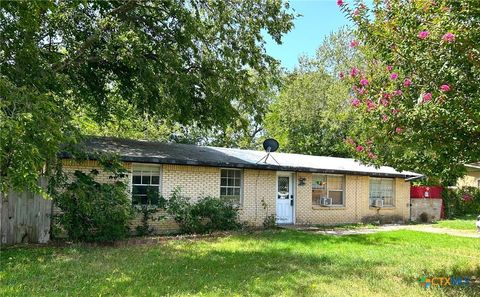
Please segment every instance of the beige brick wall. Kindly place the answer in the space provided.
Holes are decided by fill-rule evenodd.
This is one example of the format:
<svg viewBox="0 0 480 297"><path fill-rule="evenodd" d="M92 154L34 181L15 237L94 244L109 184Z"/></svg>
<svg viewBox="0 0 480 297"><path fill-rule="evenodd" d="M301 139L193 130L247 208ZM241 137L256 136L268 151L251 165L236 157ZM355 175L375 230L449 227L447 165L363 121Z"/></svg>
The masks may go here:
<svg viewBox="0 0 480 297"><path fill-rule="evenodd" d="M240 212L240 219L256 226L261 226L264 220L268 215L275 214L276 210L276 171L246 169L244 172L244 192L242 208ZM265 208L262 202L263 200L265 203Z"/></svg>
<svg viewBox="0 0 480 297"><path fill-rule="evenodd" d="M173 190L178 187L183 195L190 198L194 201L201 197L211 196L218 197L220 193L220 168L212 167L195 166L171 165L167 164L162 166L162 195L166 197L170 196Z"/></svg>
<svg viewBox="0 0 480 297"><path fill-rule="evenodd" d="M345 180L345 207L322 207L312 205L311 193L312 173L295 173L294 177L295 191L295 218L296 224L335 224L359 222L363 217L377 214L386 215L398 215L408 220L410 211L408 205L410 199L409 195L410 187L409 183L400 178L395 179L395 208L384 208L379 211L369 206L369 176L346 175ZM173 190L178 187L182 194L190 198L194 201L201 197L209 196L218 197L220 182L220 168L214 167L175 165L163 164L161 168L161 192L164 197L169 197ZM276 185L277 171L245 169L243 173L243 199L240 211L240 219L252 225L261 226L266 216L270 214L275 214L276 208ZM88 171L94 168L101 171L96 161L90 161L80 164L70 161L64 161L65 171L72 172L77 169L79 170ZM175 230L177 226L171 219L158 222L151 222L158 232ZM100 180L108 183L108 174L101 172L99 176ZM136 165L131 163L125 163L126 169L131 170ZM298 185L299 178L305 178L305 183L302 187ZM139 216L132 222L133 226L139 223ZM131 175L126 182L130 183ZM261 202L265 202L266 208Z"/></svg>
<svg viewBox="0 0 480 297"><path fill-rule="evenodd" d="M99 171L99 173L95 179L99 182L106 183L113 182L113 179L109 178L111 174L102 170L102 169L98 162L94 160L84 161L78 162L74 160L63 160L63 171L71 178L73 177L73 173L77 170L79 170L85 173L89 173L91 170L95 169ZM171 220L159 220L151 221L150 224L157 232L161 231L165 232L172 231L178 229L178 225L174 221L170 219ZM128 186L129 196L131 191L131 172L134 164L129 162L124 162L123 165L129 172L128 176L123 180ZM141 214L136 213L134 218L131 222L131 227L133 233L136 226L141 223ZM54 207L53 213L57 215L61 209ZM162 212L157 215L160 216L166 216L166 214Z"/></svg>
<svg viewBox="0 0 480 297"><path fill-rule="evenodd" d="M388 216L394 215L402 217L405 221L409 219L409 200L410 184L399 177L395 179L395 207L390 208L386 207L378 210L369 206L369 176L345 175L345 201L344 206L339 207L335 206L327 207L312 205L311 192L312 174L308 173L297 173L298 178L302 177L306 179L304 186L296 186L297 190L296 209L296 224L316 224L329 225L336 224L360 222L363 217L370 216L378 214Z"/></svg>
<svg viewBox="0 0 480 297"><path fill-rule="evenodd" d="M457 182L457 186L460 187L478 187L478 180L480 180L480 171L476 172L477 171L469 171L471 172L467 172L467 174Z"/></svg>

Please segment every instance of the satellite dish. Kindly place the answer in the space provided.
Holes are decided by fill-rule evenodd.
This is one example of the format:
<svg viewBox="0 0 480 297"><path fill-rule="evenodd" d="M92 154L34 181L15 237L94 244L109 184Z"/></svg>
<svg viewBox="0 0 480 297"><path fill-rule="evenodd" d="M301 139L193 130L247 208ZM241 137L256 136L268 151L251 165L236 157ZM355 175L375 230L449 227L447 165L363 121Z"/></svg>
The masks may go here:
<svg viewBox="0 0 480 297"><path fill-rule="evenodd" d="M279 166L279 164L273 156L274 155L270 155L270 153L274 152L279 148L279 144L278 141L272 138L268 138L270 139L266 139L263 143L263 147L267 153L267 154L258 161L257 164L263 161L263 163L265 163L266 164L269 157L271 157Z"/></svg>
<svg viewBox="0 0 480 297"><path fill-rule="evenodd" d="M278 141L272 138L267 138L263 143L263 147L267 153L271 152L275 152L279 147L279 145Z"/></svg>

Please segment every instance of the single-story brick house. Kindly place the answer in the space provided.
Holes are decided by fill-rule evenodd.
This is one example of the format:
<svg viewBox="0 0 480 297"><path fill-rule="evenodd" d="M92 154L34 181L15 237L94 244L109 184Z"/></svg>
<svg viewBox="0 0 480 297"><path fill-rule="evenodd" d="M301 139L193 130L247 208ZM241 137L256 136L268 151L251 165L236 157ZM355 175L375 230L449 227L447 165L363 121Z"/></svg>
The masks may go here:
<svg viewBox="0 0 480 297"><path fill-rule="evenodd" d="M476 162L476 163L467 164L465 165L466 171L466 175L460 179L457 183L458 188L459 187L476 187L480 188L480 162Z"/></svg>
<svg viewBox="0 0 480 297"><path fill-rule="evenodd" d="M212 196L230 200L238 204L240 211L240 220L256 226L261 226L265 218L271 214L275 215L278 224L334 224L359 222L364 217L378 214L397 217L407 221L410 216L410 182L405 180L419 175L412 172L399 172L390 167L375 168L361 164L353 159L328 157L283 153L272 153L265 163L258 161L267 154L261 151L142 141L100 137L92 137L85 142L85 149L89 152L101 152L118 154L129 173L127 180L133 204L142 204L147 189L155 189L165 197L169 196L176 187L180 188L182 194L194 200L200 197ZM64 155L63 165L66 172L78 170L89 171L94 168L100 170L98 163L94 160L78 162ZM175 229L175 222L167 220L152 225L160 232ZM98 178L108 182L108 174L100 172Z"/></svg>

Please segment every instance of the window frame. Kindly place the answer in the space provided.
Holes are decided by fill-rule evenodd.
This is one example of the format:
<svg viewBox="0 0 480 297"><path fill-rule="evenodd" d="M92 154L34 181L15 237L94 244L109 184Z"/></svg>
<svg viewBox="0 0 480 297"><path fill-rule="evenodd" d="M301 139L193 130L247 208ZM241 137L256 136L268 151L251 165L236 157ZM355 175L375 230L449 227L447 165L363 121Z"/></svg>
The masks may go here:
<svg viewBox="0 0 480 297"><path fill-rule="evenodd" d="M311 202L313 206L323 206L320 204L313 203L313 190L314 192L313 184L316 179L316 177L323 176L326 178L326 183L327 183L325 191L326 191L328 199L329 197L330 199L330 191L337 192L342 192L342 204L332 204L329 206L334 207L345 207L346 203L346 175L338 174L328 174L314 173L316 174L312 174L311 191L312 191L311 198ZM336 190L330 190L328 186L329 185L328 178L329 176L336 177L341 177L342 179L342 189L340 190L334 189Z"/></svg>
<svg viewBox="0 0 480 297"><path fill-rule="evenodd" d="M244 173L243 169L237 168L220 168L219 173L219 198L222 199L226 199L228 202L228 195L223 195L221 194L222 188L228 189L229 188L233 188L233 189L237 188L241 189L240 190L239 200L238 203L232 203L235 205L240 206L238 207L243 206L244 186ZM222 171L225 171L224 170L241 172L240 173L240 186L228 186L228 181L226 186L222 186ZM228 180L228 175L227 178Z"/></svg>
<svg viewBox="0 0 480 297"><path fill-rule="evenodd" d="M130 196L131 202L133 207L141 207L145 206L152 207L156 207L156 204L144 204L140 203L136 204L133 204L134 186L147 186L151 187L158 186L159 197L163 196L162 195L163 178L162 174L163 172L161 164L153 164L133 163L132 168L130 179ZM158 169L158 173L159 181L158 185L151 183L151 179L149 184L138 184L134 183L135 171L140 171L143 173L143 171L150 171L150 178L158 175L153 175L154 172L157 172ZM143 174L141 175L143 178Z"/></svg>
<svg viewBox="0 0 480 297"><path fill-rule="evenodd" d="M392 188L391 186L392 192L392 204L385 204L385 199L384 197L382 198L383 202L383 207L390 208L395 208L396 206L396 180L395 178L381 177L369 177L369 197L368 202L370 207L374 207L372 195L372 181L377 180L383 181L386 180L390 180L392 183ZM384 191L383 189L382 192ZM379 198L374 198L377 199Z"/></svg>

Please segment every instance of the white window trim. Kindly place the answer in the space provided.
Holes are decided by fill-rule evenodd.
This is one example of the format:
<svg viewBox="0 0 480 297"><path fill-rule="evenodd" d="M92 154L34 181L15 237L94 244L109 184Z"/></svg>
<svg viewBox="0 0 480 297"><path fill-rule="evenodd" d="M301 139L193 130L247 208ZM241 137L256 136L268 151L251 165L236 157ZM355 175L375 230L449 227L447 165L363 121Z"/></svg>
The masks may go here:
<svg viewBox="0 0 480 297"><path fill-rule="evenodd" d="M131 203L134 207L141 207L142 204L134 205L133 204L133 185L134 187L133 179L134 171L137 170L141 170L149 168L150 171L152 167L153 168L157 168L159 172L159 183L158 187L160 197L161 196L163 196L162 192L163 186L163 168L161 164L138 163L132 163L131 171L129 175L129 196Z"/></svg>
<svg viewBox="0 0 480 297"><path fill-rule="evenodd" d="M310 184L311 190L313 193L313 188L312 184L315 179L315 177L321 176L325 176L327 179L327 186L326 191L328 196L330 190L328 188L328 176L341 177L343 178L342 187L342 204L333 204L330 206L335 207L345 207L346 203L346 177L345 175L337 174L328 174L314 173L316 174L312 174L312 183ZM312 203L313 206L322 206L319 204L314 204ZM341 191L339 190L331 190L334 191Z"/></svg>
<svg viewBox="0 0 480 297"><path fill-rule="evenodd" d="M239 207L243 207L244 193L244 170L240 168L225 168L221 167L218 174L219 176L218 178L219 182L219 186L218 191L220 200L222 198L221 193L221 188L226 186L221 186L221 178L222 178L221 174L222 170L235 170L240 172L240 196Z"/></svg>
<svg viewBox="0 0 480 297"><path fill-rule="evenodd" d="M372 179L385 179L392 180L392 196L393 204L391 205L385 205L384 203L384 208L395 208L396 206L396 180L395 178L381 177L375 177L369 176L369 192L368 199L369 207L372 207L371 198L371 183Z"/></svg>

